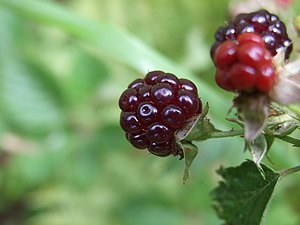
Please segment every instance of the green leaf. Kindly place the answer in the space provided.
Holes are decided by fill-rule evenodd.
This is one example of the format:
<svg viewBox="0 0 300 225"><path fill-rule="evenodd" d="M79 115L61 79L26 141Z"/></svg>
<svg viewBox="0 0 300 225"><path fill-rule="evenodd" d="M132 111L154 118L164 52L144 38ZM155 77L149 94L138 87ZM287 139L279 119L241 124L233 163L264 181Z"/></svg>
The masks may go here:
<svg viewBox="0 0 300 225"><path fill-rule="evenodd" d="M262 164L261 165L265 175L265 178L263 178L254 162L250 161L246 161L237 167L221 168L216 172L223 177L223 181L219 181L219 185L212 193L213 199L215 202L215 208L220 218L224 220L226 225L259 225L263 224L264 215L266 214L267 207L270 201L272 194L280 176L280 174L275 172L266 166Z"/></svg>

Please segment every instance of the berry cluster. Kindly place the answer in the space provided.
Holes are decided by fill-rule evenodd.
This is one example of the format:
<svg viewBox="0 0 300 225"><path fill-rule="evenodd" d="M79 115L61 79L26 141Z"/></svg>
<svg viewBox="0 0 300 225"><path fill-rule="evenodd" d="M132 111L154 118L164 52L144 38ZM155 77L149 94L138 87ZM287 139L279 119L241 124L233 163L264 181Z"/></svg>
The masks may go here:
<svg viewBox="0 0 300 225"><path fill-rule="evenodd" d="M216 41L211 49L211 56L213 57L215 51L220 44L227 40L236 40L241 33L252 32L258 33L264 41L266 47L270 52L273 57L280 51L285 50L285 59L289 59L289 55L292 50L292 43L287 34L285 24L275 15L270 13L266 10L260 10L255 12L239 14L232 23L230 23L226 26L220 27L215 34Z"/></svg>
<svg viewBox="0 0 300 225"><path fill-rule="evenodd" d="M275 76L275 70L272 63L272 57L269 51L265 47L264 41L258 34L252 33L242 33L237 39L237 41L225 40L216 50L214 56L214 62L217 68L215 78L218 85L222 88L229 91L252 92L258 91L263 92L267 92L273 87Z"/></svg>
<svg viewBox="0 0 300 225"><path fill-rule="evenodd" d="M148 148L149 152L158 156L167 156L171 154L175 155L182 154L175 149L174 144L174 132L183 127L188 119L200 113L202 109L202 104L198 96L196 86L190 81L186 79L179 79L174 75L170 73L165 73L161 71L153 71L148 73L144 79L137 79L131 83L128 87L122 94L119 100L119 106L122 111L120 117L120 124L122 128L126 133L126 137L133 146L139 149L143 149Z"/></svg>

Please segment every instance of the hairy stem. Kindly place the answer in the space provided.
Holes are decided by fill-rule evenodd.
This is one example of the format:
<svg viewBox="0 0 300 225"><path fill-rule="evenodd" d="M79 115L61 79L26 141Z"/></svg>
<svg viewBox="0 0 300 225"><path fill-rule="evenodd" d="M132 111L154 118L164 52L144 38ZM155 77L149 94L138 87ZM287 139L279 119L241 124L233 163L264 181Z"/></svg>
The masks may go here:
<svg viewBox="0 0 300 225"><path fill-rule="evenodd" d="M212 132L209 136L209 138L224 138L229 137L240 136L244 134L244 130L232 130L228 131L218 131Z"/></svg>
<svg viewBox="0 0 300 225"><path fill-rule="evenodd" d="M298 166L297 166L290 168L279 171L280 177L282 178L294 173L299 172L300 172L300 165Z"/></svg>
<svg viewBox="0 0 300 225"><path fill-rule="evenodd" d="M282 137L278 136L276 137L288 143L293 144L294 147L300 147L300 140L297 139L289 136L286 136Z"/></svg>

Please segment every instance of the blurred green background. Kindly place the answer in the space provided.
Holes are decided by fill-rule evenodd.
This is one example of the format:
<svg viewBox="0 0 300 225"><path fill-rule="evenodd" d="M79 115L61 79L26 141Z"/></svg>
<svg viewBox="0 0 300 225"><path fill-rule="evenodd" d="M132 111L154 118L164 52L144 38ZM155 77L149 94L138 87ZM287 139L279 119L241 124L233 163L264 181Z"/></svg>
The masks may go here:
<svg viewBox="0 0 300 225"><path fill-rule="evenodd" d="M212 140L197 144L200 151L190 171L190 179L186 185L182 185L184 162L173 157L159 158L133 148L125 139L124 134L118 125L119 113L118 98L129 82L154 69L159 69L174 73L181 77L193 79L197 84L203 102L210 101L210 116L219 128L230 129L232 125L224 120L231 103L232 95L219 90L214 83L213 66L210 60L209 49L213 41L214 32L228 17L228 1L212 0L208 1L186 0L55 0L0 0L0 225L7 225L195 225L208 225L221 224L214 212L209 192L217 185L218 178L214 171L222 165L228 166L237 165L251 156L243 151L243 140L236 138ZM273 203L266 221L266 225L300 225L300 211L299 175L294 175L280 184L274 195ZM299 164L300 160L299 150L277 140L270 154L273 163L265 162L276 170ZM290 20L300 6L296 2L290 11Z"/></svg>

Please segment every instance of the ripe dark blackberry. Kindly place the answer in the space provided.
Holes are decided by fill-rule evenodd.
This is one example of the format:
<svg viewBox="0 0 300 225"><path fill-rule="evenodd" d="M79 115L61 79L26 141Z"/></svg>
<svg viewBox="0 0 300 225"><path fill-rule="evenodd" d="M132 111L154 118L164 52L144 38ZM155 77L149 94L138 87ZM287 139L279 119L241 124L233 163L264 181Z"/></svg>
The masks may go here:
<svg viewBox="0 0 300 225"><path fill-rule="evenodd" d="M179 155L183 158L183 153L177 148L174 138L174 132L184 126L187 120L201 112L202 108L202 104L198 96L196 86L190 81L186 79L179 79L173 74L160 71L152 71L147 74L144 79L137 79L131 83L128 87L122 94L119 100L119 106L122 111L120 117L120 124L122 128L126 133L127 140L135 147L139 149L147 149L151 153L158 156Z"/></svg>
<svg viewBox="0 0 300 225"><path fill-rule="evenodd" d="M249 13L243 13L236 16L233 22L229 23L227 26L223 26L218 29L215 34L215 39L216 41L213 45L211 49L211 56L213 56L217 47L223 42L227 40L237 40L239 34L249 32L253 32L258 34L262 37L267 48L270 52L273 57L280 51L285 50L285 59L288 59L293 47L291 41L288 36L285 24L275 15L271 13L266 10L260 10L255 12Z"/></svg>

